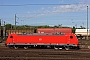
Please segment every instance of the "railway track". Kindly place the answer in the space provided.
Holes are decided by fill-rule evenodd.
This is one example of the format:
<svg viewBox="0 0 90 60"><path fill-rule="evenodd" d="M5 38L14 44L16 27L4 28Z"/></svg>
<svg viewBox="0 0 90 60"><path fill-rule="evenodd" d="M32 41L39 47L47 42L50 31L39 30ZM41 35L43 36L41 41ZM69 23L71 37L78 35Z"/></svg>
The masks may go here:
<svg viewBox="0 0 90 60"><path fill-rule="evenodd" d="M81 50L83 49L79 50L68 50L70 51L61 50L47 49L26 49L28 50L20 49L16 49L18 50L5 48L1 49L0 47L0 60L90 60L90 50Z"/></svg>

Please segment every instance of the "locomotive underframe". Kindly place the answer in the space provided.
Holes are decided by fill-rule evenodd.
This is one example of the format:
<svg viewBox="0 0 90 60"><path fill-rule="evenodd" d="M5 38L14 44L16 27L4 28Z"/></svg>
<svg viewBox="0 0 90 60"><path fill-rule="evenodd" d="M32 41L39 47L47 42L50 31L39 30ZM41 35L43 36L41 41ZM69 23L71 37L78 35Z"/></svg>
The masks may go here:
<svg viewBox="0 0 90 60"><path fill-rule="evenodd" d="M19 44L13 43L9 43L7 46L10 48L18 47L19 48L27 47L30 48L57 48L60 49L58 48L66 49L64 48L73 49L79 49L79 46L78 46L74 44Z"/></svg>

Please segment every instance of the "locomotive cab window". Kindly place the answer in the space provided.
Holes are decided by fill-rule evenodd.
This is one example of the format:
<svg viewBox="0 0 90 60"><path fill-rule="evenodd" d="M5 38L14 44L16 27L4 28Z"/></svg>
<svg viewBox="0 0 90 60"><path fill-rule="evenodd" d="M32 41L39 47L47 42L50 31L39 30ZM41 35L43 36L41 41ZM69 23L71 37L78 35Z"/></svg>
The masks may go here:
<svg viewBox="0 0 90 60"><path fill-rule="evenodd" d="M72 37L74 36L70 36L70 39L74 38Z"/></svg>
<svg viewBox="0 0 90 60"><path fill-rule="evenodd" d="M10 36L10 38L13 38L13 36Z"/></svg>

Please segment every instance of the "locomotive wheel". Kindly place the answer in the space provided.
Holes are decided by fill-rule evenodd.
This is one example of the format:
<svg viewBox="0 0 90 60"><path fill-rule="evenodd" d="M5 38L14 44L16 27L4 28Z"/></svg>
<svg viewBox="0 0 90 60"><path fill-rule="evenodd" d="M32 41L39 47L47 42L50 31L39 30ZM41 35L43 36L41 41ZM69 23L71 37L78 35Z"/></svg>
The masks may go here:
<svg viewBox="0 0 90 60"><path fill-rule="evenodd" d="M18 49L18 47L14 46L14 49Z"/></svg>
<svg viewBox="0 0 90 60"><path fill-rule="evenodd" d="M56 47L53 48L56 50L58 50L58 48Z"/></svg>
<svg viewBox="0 0 90 60"><path fill-rule="evenodd" d="M70 50L69 47L65 47L65 50Z"/></svg>
<svg viewBox="0 0 90 60"><path fill-rule="evenodd" d="M62 48L59 48L59 50L62 50Z"/></svg>
<svg viewBox="0 0 90 60"><path fill-rule="evenodd" d="M9 46L9 48L14 48L10 46Z"/></svg>
<svg viewBox="0 0 90 60"><path fill-rule="evenodd" d="M24 49L28 49L28 47L24 47Z"/></svg>

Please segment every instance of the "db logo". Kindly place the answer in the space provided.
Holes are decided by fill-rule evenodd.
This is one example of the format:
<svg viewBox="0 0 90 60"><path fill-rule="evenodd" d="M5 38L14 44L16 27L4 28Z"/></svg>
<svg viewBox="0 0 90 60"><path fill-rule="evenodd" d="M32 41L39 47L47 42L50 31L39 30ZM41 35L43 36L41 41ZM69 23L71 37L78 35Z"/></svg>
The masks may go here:
<svg viewBox="0 0 90 60"><path fill-rule="evenodd" d="M39 41L43 40L41 39L43 38L39 38Z"/></svg>

